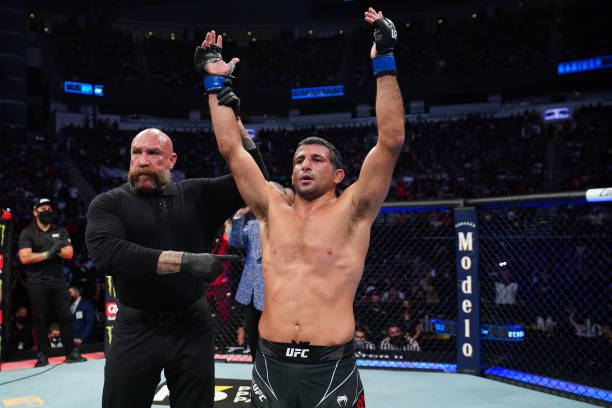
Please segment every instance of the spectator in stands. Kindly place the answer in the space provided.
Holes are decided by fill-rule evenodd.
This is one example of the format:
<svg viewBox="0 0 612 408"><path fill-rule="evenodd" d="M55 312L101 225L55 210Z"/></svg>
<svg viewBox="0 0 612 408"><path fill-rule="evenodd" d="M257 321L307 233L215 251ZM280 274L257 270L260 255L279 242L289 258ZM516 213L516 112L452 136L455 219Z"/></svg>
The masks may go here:
<svg viewBox="0 0 612 408"><path fill-rule="evenodd" d="M264 285L261 261L261 249L259 237L259 221L254 217L247 220L250 210L248 206L237 211L232 219L229 234L229 246L247 249L245 264L235 296L237 302L245 305L245 329L251 355L254 361L259 337L258 332L258 324L263 309L264 299ZM286 188L276 182L269 182L273 185L293 202L293 190Z"/></svg>
<svg viewBox="0 0 612 408"><path fill-rule="evenodd" d="M66 345L66 362L70 363L84 361L79 352L74 346L72 319L70 315L70 305L67 294L68 285L64 279L61 266L63 259L71 259L73 255L73 250L69 236L66 230L53 222L53 208L48 198L40 198L34 202L33 214L34 219L27 228L22 231L19 238L19 258L22 263L27 266L28 288L34 312L35 329L39 351L37 358L36 367L48 365L47 344L45 335L49 313L49 305L51 305L65 336L64 341Z"/></svg>
<svg viewBox="0 0 612 408"><path fill-rule="evenodd" d="M385 302L394 303L392 302L400 303L405 299L405 295L402 291L398 290L397 286L392 284L388 289L388 290L384 292L381 298L381 302Z"/></svg>
<svg viewBox="0 0 612 408"><path fill-rule="evenodd" d="M356 327L355 331L353 344L356 352L367 352L374 351L376 348L375 344L367 339L366 333L364 329L359 327Z"/></svg>
<svg viewBox="0 0 612 408"><path fill-rule="evenodd" d="M72 299L72 303L70 308L73 320L74 332L74 343L78 346L92 341L92 337L93 329L96 323L95 307L93 303L89 300L81 297L81 290L75 286L71 286L69 289L69 293Z"/></svg>
<svg viewBox="0 0 612 408"><path fill-rule="evenodd" d="M60 326L58 323L51 323L48 330L47 335L49 347L53 349L62 348L64 347L62 340Z"/></svg>
<svg viewBox="0 0 612 408"><path fill-rule="evenodd" d="M27 307L21 306L16 309L13 320L11 323L11 334L10 341L8 345L8 349L10 353L21 350L30 350L34 348L35 344L32 332L33 330L31 322L29 318Z"/></svg>
<svg viewBox="0 0 612 408"><path fill-rule="evenodd" d="M405 299L402 303L401 312L400 319L399 317L398 325L403 332L409 335L414 339L417 340L422 333L423 327L418 315L414 312L410 304L409 300Z"/></svg>
<svg viewBox="0 0 612 408"><path fill-rule="evenodd" d="M395 284L391 283L388 289L382 294L381 301L383 302L386 312L390 314L392 319L396 319L396 318L400 313L401 305L401 301L405 298L405 294L399 290Z"/></svg>
<svg viewBox="0 0 612 408"><path fill-rule="evenodd" d="M417 310L425 310L426 306L426 294L424 290L421 285L417 282L418 283L413 284L410 290L410 297L413 303L413 307Z"/></svg>
<svg viewBox="0 0 612 408"><path fill-rule="evenodd" d="M409 335L403 333L400 327L396 325L393 325L387 328L387 336L380 342L379 349L382 350L409 351L421 351L420 347L417 341Z"/></svg>
<svg viewBox="0 0 612 408"><path fill-rule="evenodd" d="M552 331L555 325L555 317L557 305L557 297L554 285L554 281L547 270L544 270L532 280L529 290L528 302L531 313L530 317L539 330Z"/></svg>
<svg viewBox="0 0 612 408"><path fill-rule="evenodd" d="M426 276L422 281L422 287L426 295L426 302L428 310L433 309L440 301L440 297L438 293L438 289L437 285L438 281L436 278L436 271L437 270L433 269L428 272Z"/></svg>
<svg viewBox="0 0 612 408"><path fill-rule="evenodd" d="M379 342L384 337L385 329L391 317L383 307L383 303L381 301L381 297L378 292L372 291L369 296L369 301L365 302L361 305L358 317L359 325L365 329L369 338L375 342Z"/></svg>
<svg viewBox="0 0 612 408"><path fill-rule="evenodd" d="M515 305L517 302L517 295L519 287L518 283L514 281L512 275L510 271L507 267L503 267L500 271L498 279L495 283L495 305Z"/></svg>

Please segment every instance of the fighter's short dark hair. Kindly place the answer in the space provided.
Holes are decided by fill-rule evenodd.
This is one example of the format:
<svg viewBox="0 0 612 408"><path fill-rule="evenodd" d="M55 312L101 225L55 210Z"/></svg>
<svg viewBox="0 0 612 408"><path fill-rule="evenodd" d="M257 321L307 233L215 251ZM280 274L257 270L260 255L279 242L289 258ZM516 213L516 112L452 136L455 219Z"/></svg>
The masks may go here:
<svg viewBox="0 0 612 408"><path fill-rule="evenodd" d="M304 145L308 145L317 144L326 147L330 152L330 160L336 169L343 169L341 153L338 150L333 144L326 140L319 137L312 136L304 139L299 142L296 150Z"/></svg>

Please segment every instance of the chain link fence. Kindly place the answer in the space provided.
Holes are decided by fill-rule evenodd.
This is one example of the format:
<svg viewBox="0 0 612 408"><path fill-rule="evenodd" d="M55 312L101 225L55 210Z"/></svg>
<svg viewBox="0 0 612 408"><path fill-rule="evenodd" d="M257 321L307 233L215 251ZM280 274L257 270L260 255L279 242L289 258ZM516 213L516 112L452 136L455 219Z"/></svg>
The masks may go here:
<svg viewBox="0 0 612 408"><path fill-rule="evenodd" d="M610 323L612 304L611 272L612 268L612 206L608 203L599 204L576 203L552 205L508 206L501 208L482 208L478 210L479 230L482 322L497 325L519 325L524 327L523 341L482 341L482 351L485 373L559 391L579 394L603 399L612 389L612 335Z"/></svg>
<svg viewBox="0 0 612 408"><path fill-rule="evenodd" d="M520 205L504 204L498 199L495 207L478 204L478 252L483 375L606 406L612 401L612 203L530 204ZM356 353L362 366L406 368L449 371L457 371L457 299L459 287L455 254L455 228L452 208L405 207L383 209L372 226L370 246L354 305L356 325ZM207 296L217 327L217 357L230 361L251 361L244 325L244 309L233 299L244 266L245 250L231 247L228 252L240 255L241 261L231 262L223 279L208 288ZM462 201L448 205L460 206Z"/></svg>
<svg viewBox="0 0 612 408"><path fill-rule="evenodd" d="M391 208L382 211L372 227L370 247L366 260L364 273L355 301L355 314L357 327L363 329L374 347L373 351L363 350L359 357L399 358L415 362L425 362L419 368L438 369L441 364L456 364L455 338L447 335L435 334L431 323L432 319L456 319L456 297L452 209L429 209ZM398 327L402 337L397 336Z"/></svg>
<svg viewBox="0 0 612 408"><path fill-rule="evenodd" d="M240 256L240 260L225 263L229 266L226 270L226 281L219 286L209 285L206 295L217 330L217 335L215 341L216 353L223 355L228 361L251 362L251 357L245 330L244 306L235 300L235 296L246 258L246 249L242 248L228 247L228 253Z"/></svg>
<svg viewBox="0 0 612 408"><path fill-rule="evenodd" d="M479 266L481 302L481 324L490 333L482 333L483 373L488 376L529 386L546 387L547 391L599 403L608 399L612 393L612 332L610 319L612 307L612 203L570 203L478 206ZM457 288L453 210L449 208L423 208L401 207L383 209L372 227L370 246L362 279L355 298L354 311L358 331L357 356L364 361L377 361L376 366L396 367L455 371L457 360L456 339L453 326L457 320ZM228 272L229 319L215 293L208 293L218 325L217 351L233 361L250 361L245 341L242 306L233 301L233 296L244 264L234 261ZM245 256L244 250L230 247L230 252ZM436 321L448 323L443 329L436 328ZM412 365L395 365L397 361L412 362ZM520 335L512 339L508 331Z"/></svg>
<svg viewBox="0 0 612 408"><path fill-rule="evenodd" d="M456 363L455 337L434 333L431 319L456 320L456 295L452 209L438 209L432 210L399 208L382 210L372 227L370 247L365 263L364 273L355 298L354 309L357 331L357 357L367 359L414 362L417 369L455 370L448 366ZM228 283L222 288L210 287L207 295L218 326L217 352L234 361L250 361L244 335L244 307L233 299L242 272L245 253L243 249L230 247L229 253L241 255L242 261L233 261L227 273Z"/></svg>

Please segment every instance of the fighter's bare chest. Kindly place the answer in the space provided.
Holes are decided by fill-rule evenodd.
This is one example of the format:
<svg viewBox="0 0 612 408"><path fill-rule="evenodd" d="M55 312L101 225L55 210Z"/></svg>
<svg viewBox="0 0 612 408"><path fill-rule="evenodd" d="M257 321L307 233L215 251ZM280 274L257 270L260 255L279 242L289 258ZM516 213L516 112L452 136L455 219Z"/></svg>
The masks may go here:
<svg viewBox="0 0 612 408"><path fill-rule="evenodd" d="M313 217L287 216L280 219L275 223L271 223L271 228L269 236L270 242L274 248L281 250L286 253L292 253L296 255L302 254L306 254L310 257L325 256L335 255L345 244L350 237L350 229L347 222L342 217L335 213L326 213Z"/></svg>

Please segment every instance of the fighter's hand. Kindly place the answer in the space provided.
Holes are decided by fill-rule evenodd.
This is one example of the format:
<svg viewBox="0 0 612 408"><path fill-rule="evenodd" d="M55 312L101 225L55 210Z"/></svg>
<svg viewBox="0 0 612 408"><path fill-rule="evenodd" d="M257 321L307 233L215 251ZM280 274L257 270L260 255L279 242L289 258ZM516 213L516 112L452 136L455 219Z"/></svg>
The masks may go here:
<svg viewBox="0 0 612 408"><path fill-rule="evenodd" d="M222 82L225 86L218 94L218 101L219 105L224 106L230 107L234 112L237 120L241 119L240 118L240 107L241 101L231 88L232 84L231 79L226 79Z"/></svg>
<svg viewBox="0 0 612 408"><path fill-rule="evenodd" d="M201 76L210 75L231 75L236 65L240 60L237 58L232 58L229 63L224 62L221 55L222 49L222 35L217 36L214 30L208 32L201 46L196 48L194 59L196 70Z"/></svg>
<svg viewBox="0 0 612 408"><path fill-rule="evenodd" d="M364 13L365 17L365 21L374 27L374 42L370 52L370 56L372 59L377 56L384 55L388 55L393 53L397 40L397 31L392 21L384 17L381 10L377 12L371 7Z"/></svg>
<svg viewBox="0 0 612 408"><path fill-rule="evenodd" d="M189 273L196 276L204 278L209 283L214 282L215 279L224 272L222 264L223 261L231 261L241 259L236 255L216 255L208 253L196 253L184 252L181 260L180 273Z"/></svg>

